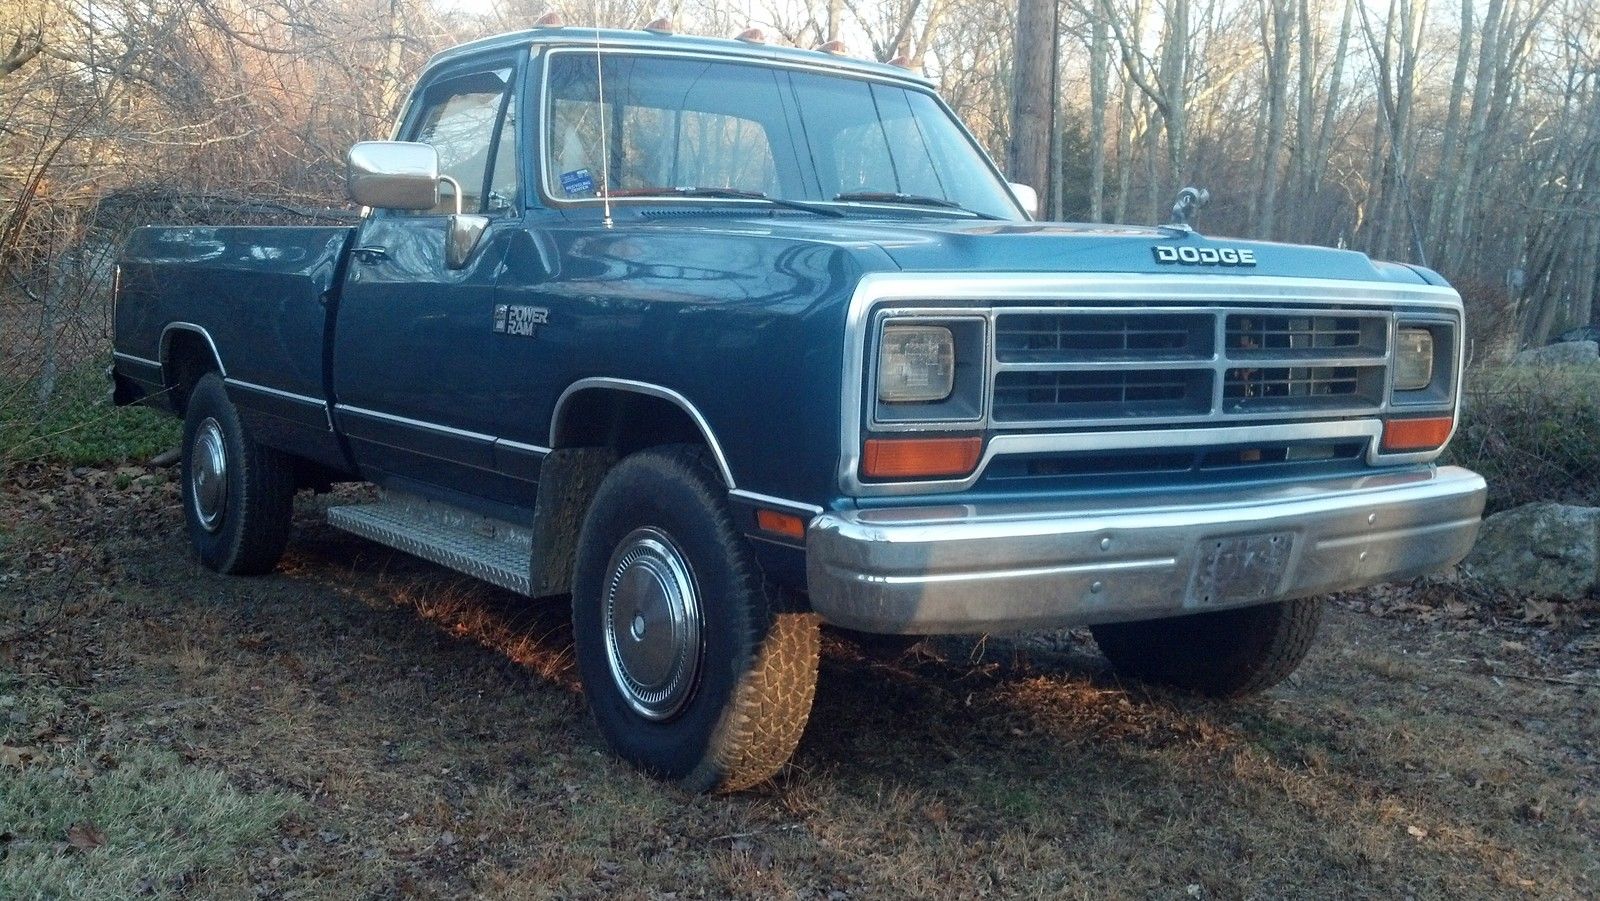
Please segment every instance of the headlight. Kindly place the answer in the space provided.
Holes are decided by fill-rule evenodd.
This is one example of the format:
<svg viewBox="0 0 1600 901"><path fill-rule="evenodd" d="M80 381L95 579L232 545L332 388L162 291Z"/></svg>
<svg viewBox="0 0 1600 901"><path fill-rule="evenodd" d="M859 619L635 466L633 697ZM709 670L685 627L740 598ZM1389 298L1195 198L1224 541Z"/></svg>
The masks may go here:
<svg viewBox="0 0 1600 901"><path fill-rule="evenodd" d="M1401 391L1413 391L1425 388L1431 383L1433 376L1434 349L1432 332L1428 329L1414 328L1401 328L1397 334L1394 370L1394 389Z"/></svg>
<svg viewBox="0 0 1600 901"><path fill-rule="evenodd" d="M955 367L954 339L950 329L942 326L890 326L883 328L878 359L878 400L887 403L923 403L940 401L950 396L954 387Z"/></svg>

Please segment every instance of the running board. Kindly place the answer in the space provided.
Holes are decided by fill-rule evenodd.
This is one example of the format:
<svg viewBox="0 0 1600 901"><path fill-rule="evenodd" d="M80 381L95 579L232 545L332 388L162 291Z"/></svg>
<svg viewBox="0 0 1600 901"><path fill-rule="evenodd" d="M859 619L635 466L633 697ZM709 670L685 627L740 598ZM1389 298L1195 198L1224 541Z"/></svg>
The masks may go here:
<svg viewBox="0 0 1600 901"><path fill-rule="evenodd" d="M328 508L328 522L335 527L524 595L532 594L532 529L471 513L449 505L391 491L376 503Z"/></svg>

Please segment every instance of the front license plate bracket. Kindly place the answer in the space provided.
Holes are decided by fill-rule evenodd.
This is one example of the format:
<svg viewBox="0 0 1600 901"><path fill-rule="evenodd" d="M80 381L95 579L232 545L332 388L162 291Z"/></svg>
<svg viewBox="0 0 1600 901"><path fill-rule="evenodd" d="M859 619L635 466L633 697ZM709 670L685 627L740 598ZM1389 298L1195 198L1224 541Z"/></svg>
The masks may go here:
<svg viewBox="0 0 1600 901"><path fill-rule="evenodd" d="M1195 565L1190 579L1185 605L1192 608L1205 608L1254 601L1266 601L1276 596L1289 566L1295 537L1291 532L1272 533L1208 538L1199 542Z"/></svg>

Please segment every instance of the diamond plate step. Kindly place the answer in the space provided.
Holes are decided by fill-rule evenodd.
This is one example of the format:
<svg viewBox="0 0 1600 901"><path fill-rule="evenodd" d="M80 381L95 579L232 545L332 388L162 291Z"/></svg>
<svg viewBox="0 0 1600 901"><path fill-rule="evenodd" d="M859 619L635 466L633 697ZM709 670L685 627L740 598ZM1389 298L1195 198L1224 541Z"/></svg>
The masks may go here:
<svg viewBox="0 0 1600 901"><path fill-rule="evenodd" d="M472 513L448 505L402 494L390 493L377 503L331 507L327 514L330 525L521 594L531 594L532 530Z"/></svg>

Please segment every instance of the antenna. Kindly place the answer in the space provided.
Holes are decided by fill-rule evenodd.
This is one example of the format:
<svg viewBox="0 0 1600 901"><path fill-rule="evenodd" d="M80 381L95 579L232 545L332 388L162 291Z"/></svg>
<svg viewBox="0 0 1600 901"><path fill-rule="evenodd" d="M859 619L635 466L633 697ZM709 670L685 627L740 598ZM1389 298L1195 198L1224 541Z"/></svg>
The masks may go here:
<svg viewBox="0 0 1600 901"><path fill-rule="evenodd" d="M609 193L609 145L606 129L607 114L605 109L600 29L597 24L595 31L596 66L597 84L597 102L600 130L601 175L600 192L603 204L603 227L610 228L613 224L611 213Z"/></svg>

